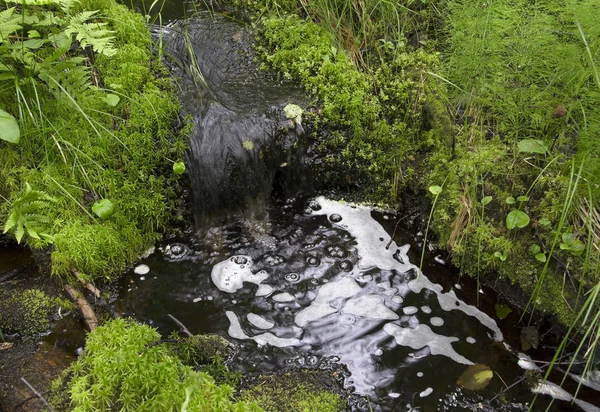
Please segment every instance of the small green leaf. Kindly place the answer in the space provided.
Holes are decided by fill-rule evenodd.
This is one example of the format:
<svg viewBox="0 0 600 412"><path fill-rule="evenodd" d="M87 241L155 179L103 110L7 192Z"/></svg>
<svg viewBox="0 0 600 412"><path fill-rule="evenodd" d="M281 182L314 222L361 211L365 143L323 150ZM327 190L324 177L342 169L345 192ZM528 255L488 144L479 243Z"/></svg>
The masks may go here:
<svg viewBox="0 0 600 412"><path fill-rule="evenodd" d="M531 245L529 249L530 253L534 255L538 254L541 250L541 248L537 243L536 245L535 243Z"/></svg>
<svg viewBox="0 0 600 412"><path fill-rule="evenodd" d="M442 188L440 186L434 185L429 187L429 190L432 194L437 196L438 195L442 192Z"/></svg>
<svg viewBox="0 0 600 412"><path fill-rule="evenodd" d="M20 131L19 126L16 120L13 116L6 112L0 109L0 139L16 144L19 143L20 137Z"/></svg>
<svg viewBox="0 0 600 412"><path fill-rule="evenodd" d="M505 319L512 311L512 310L509 306L502 304L495 304L495 308L496 314L499 319Z"/></svg>
<svg viewBox="0 0 600 412"><path fill-rule="evenodd" d="M562 235L562 239L565 244L568 245L572 244L575 240L575 237L573 233L563 233Z"/></svg>
<svg viewBox="0 0 600 412"><path fill-rule="evenodd" d="M36 30L29 30L28 33L28 37L32 39L35 38L40 38L40 33Z"/></svg>
<svg viewBox="0 0 600 412"><path fill-rule="evenodd" d="M182 175L185 171L186 167L184 162L175 162L173 165L173 169L174 173L178 175Z"/></svg>
<svg viewBox="0 0 600 412"><path fill-rule="evenodd" d="M481 204L484 206L490 203L493 199L493 197L491 196L486 196L481 199Z"/></svg>
<svg viewBox="0 0 600 412"><path fill-rule="evenodd" d="M505 202L508 204L512 204L516 203L515 199L513 198L515 197L510 196L506 198Z"/></svg>
<svg viewBox="0 0 600 412"><path fill-rule="evenodd" d="M520 202L527 202L529 199L529 197L525 195L524 195L517 197L517 199L516 200Z"/></svg>
<svg viewBox="0 0 600 412"><path fill-rule="evenodd" d="M494 256L499 259L503 262L506 260L507 256L505 254L498 251L496 251L495 253L494 251Z"/></svg>
<svg viewBox="0 0 600 412"><path fill-rule="evenodd" d="M547 218L544 217L539 220L539 224L543 226L549 226L551 223L551 221Z"/></svg>
<svg viewBox="0 0 600 412"><path fill-rule="evenodd" d="M546 154L548 150L543 142L539 140L535 139L523 139L518 144L518 152Z"/></svg>
<svg viewBox="0 0 600 412"><path fill-rule="evenodd" d="M543 253L538 253L535 255L535 259L543 263L546 262L547 258L545 254Z"/></svg>
<svg viewBox="0 0 600 412"><path fill-rule="evenodd" d="M103 199L94 203L92 207L92 212L102 219L106 219L110 217L114 212L114 205L109 199Z"/></svg>
<svg viewBox="0 0 600 412"><path fill-rule="evenodd" d="M526 213L519 210L513 210L507 215L506 220L506 225L508 229L513 229L517 227L520 228L526 227L529 223L530 219Z"/></svg>
<svg viewBox="0 0 600 412"><path fill-rule="evenodd" d="M120 99L121 98L117 95L113 94L108 94L102 98L103 102L104 100L108 105L113 107L117 105L119 103Z"/></svg>

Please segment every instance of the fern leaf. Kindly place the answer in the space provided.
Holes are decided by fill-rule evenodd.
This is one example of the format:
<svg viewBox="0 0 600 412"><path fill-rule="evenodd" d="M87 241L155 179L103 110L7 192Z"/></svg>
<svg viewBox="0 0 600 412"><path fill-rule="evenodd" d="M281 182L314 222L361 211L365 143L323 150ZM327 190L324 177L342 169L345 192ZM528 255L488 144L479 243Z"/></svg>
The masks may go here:
<svg viewBox="0 0 600 412"><path fill-rule="evenodd" d="M28 228L27 229L27 234L31 237L38 240L42 240L38 234L34 229Z"/></svg>
<svg viewBox="0 0 600 412"><path fill-rule="evenodd" d="M3 233L6 233L10 230L16 225L17 221L17 216L16 212L12 212L14 213L11 213L7 221L6 221Z"/></svg>
<svg viewBox="0 0 600 412"><path fill-rule="evenodd" d="M14 14L15 8L13 7L0 12L0 44L4 43L8 38L9 35L21 29L22 27L19 23L21 19L21 16L17 14L15 17Z"/></svg>
<svg viewBox="0 0 600 412"><path fill-rule="evenodd" d="M94 51L98 53L103 54L109 57L114 55L118 52L114 47L113 39L114 41L113 31L106 29L107 23L87 23L98 11L84 11L72 17L65 31L68 36L76 35L76 38L84 48L90 44Z"/></svg>
<svg viewBox="0 0 600 412"><path fill-rule="evenodd" d="M18 243L20 244L21 241L25 233L25 229L23 225L21 224L19 224L15 232L15 236Z"/></svg>

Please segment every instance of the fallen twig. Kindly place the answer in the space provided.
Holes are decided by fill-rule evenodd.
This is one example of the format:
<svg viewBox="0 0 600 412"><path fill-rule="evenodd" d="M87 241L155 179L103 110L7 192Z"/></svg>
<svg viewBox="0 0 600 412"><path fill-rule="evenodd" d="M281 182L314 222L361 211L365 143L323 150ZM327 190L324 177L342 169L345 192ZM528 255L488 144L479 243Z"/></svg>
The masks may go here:
<svg viewBox="0 0 600 412"><path fill-rule="evenodd" d="M100 298L100 291L93 285L91 283L84 280L81 275L76 269L72 268L71 271L74 276L94 295L97 299Z"/></svg>
<svg viewBox="0 0 600 412"><path fill-rule="evenodd" d="M82 314L85 322L89 330L92 331L98 326L98 322L95 313L93 309L86 299L80 292L73 288L70 284L65 284L65 291L70 295L71 299L75 301L79 307Z"/></svg>
<svg viewBox="0 0 600 412"><path fill-rule="evenodd" d="M186 327L185 325L173 316L171 314L167 314L167 316L171 318L181 329L181 332L185 333L187 336L192 337L193 335Z"/></svg>
<svg viewBox="0 0 600 412"><path fill-rule="evenodd" d="M22 377L21 376L21 381L26 384L31 391L43 402L50 412L54 412L53 409L47 401L40 392L39 392L26 380Z"/></svg>

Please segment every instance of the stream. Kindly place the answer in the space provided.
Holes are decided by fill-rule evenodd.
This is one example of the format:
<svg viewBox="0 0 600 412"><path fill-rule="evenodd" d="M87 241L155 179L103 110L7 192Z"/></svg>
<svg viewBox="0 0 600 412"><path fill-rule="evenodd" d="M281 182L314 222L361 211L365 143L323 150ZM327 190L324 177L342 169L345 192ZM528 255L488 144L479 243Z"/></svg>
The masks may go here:
<svg viewBox="0 0 600 412"><path fill-rule="evenodd" d="M258 69L252 50L252 34L246 27L228 18L204 12L185 20L175 18L155 33L165 44L185 112L194 123L186 165L191 187L193 216L197 228L191 234L167 241L125 274L114 288L114 312L153 325L165 336L177 328L166 314L175 315L193 334L217 333L233 341L236 349L229 367L250 375L302 368L318 369L343 368L345 389L367 401L352 405L353 410L394 411L526 411L534 395L525 383L517 384L501 396L496 396L523 375L524 370L538 368L519 348L518 316L500 322L493 311L496 298L489 289L479 290L472 279L462 279L434 250L427 250L421 271L419 267L424 236L415 227L416 215L399 216L385 211L310 194L308 149L301 146L301 131L285 117L283 107L290 103L305 105L307 101L301 88ZM73 356L84 335L64 319L44 340L46 345ZM574 382L567 381L567 392L551 384L537 388L557 399L553 410L600 411L592 403L593 395L571 404ZM478 392L460 388L457 382L470 365L486 365L494 374L488 386ZM539 396L534 410L545 410L551 396Z"/></svg>

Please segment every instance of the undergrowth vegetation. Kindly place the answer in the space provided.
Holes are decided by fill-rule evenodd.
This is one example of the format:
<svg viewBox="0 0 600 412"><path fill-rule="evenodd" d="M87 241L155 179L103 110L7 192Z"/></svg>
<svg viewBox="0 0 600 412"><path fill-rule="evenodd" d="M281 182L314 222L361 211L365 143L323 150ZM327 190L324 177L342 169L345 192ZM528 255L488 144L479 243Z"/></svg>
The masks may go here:
<svg viewBox="0 0 600 412"><path fill-rule="evenodd" d="M173 130L179 109L168 75L152 57L152 45L145 18L110 0L1 0L0 5L0 118L4 131L0 142L0 221L5 222L4 231L34 248L52 248L52 274L65 279L74 268L91 280L108 280L118 274L152 244L171 216L177 189L177 176L170 172L173 162L182 159L185 148L184 137Z"/></svg>
<svg viewBox="0 0 600 412"><path fill-rule="evenodd" d="M459 0L444 2L384 2L333 0L310 2L264 0L250 3L267 14L259 26L260 51L265 65L301 82L315 98L317 165L325 181L348 185L355 182L368 200L394 202L396 194L410 189L432 194L437 202L430 221L439 245L450 248L454 262L465 273L478 278L492 272L519 285L531 296L526 309L554 313L575 331L584 331L584 342L577 352L591 363L600 332L598 301L600 262L600 170L600 110L600 25L597 2L591 0L558 2L554 0L474 2Z"/></svg>
<svg viewBox="0 0 600 412"><path fill-rule="evenodd" d="M261 411L254 402L233 402L233 388L225 384L216 384L212 376L204 372L199 372L184 363L170 344L162 343L160 334L150 327L123 319L118 319L104 324L88 336L84 353L54 382L51 399L55 410L100 411L114 410L135 411Z"/></svg>

